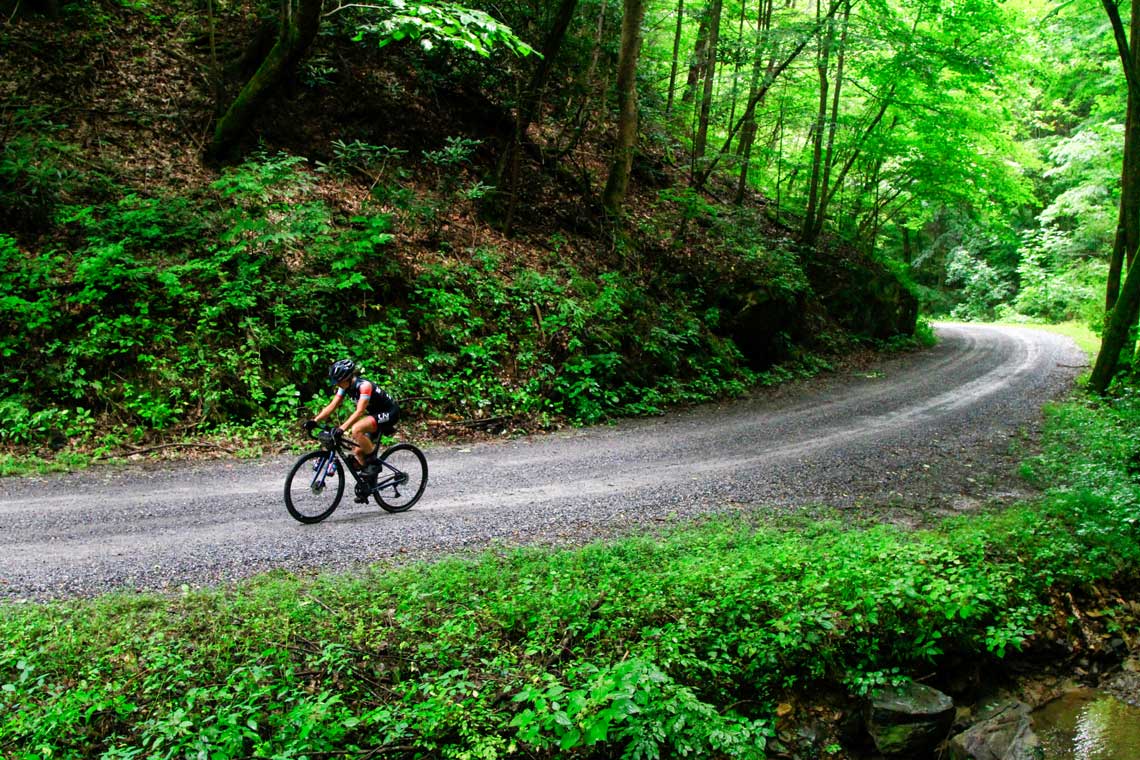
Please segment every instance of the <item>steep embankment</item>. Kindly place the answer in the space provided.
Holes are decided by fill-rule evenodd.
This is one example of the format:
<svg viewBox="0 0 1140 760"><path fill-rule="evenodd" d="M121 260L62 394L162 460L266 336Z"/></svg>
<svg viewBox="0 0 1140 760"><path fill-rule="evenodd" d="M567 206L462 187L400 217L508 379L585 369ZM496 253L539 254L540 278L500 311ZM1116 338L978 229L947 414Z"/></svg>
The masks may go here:
<svg viewBox="0 0 1140 760"><path fill-rule="evenodd" d="M915 300L883 266L840 246L800 251L786 228L768 219L762 207L729 209L684 189L684 175L663 158L673 146L645 139L625 219L617 226L600 214L596 201L610 147L605 97L591 98L584 122L572 124L552 108L531 138L552 151L558 134L573 126L578 149L544 161L523 160L508 235L499 190L489 186L512 111L507 83L526 78L529 62L503 56L485 65L453 53L361 46L331 20L295 77L259 116L247 161L225 168L204 166L201 158L218 106L227 102L260 54L257 42L272 23L240 5L220 7L216 19L180 2L147 7L108 3L67 4L59 20L17 18L0 30L6 137L0 158L0 205L7 234L1 234L0 429L17 450L50 439L60 447L117 453L147 442L255 428L262 434L287 427L304 415L331 356L352 355L399 397L414 397L420 435L446 430L538 428L567 420L587 422L737 394L781 363L819 365L814 356L912 332Z"/></svg>

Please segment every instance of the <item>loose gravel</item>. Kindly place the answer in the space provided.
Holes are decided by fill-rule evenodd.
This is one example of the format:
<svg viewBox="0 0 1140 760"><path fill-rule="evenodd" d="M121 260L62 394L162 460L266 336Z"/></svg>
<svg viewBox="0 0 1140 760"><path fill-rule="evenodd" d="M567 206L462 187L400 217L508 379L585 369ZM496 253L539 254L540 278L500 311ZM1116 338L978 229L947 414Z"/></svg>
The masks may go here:
<svg viewBox="0 0 1140 760"><path fill-rule="evenodd" d="M276 568L298 571L345 570L362 563L401 561L498 546L576 543L727 511L819 512L914 525L1028 493L1015 471L1040 425L1042 404L1066 394L1086 357L1068 340L1045 332L1011 327L940 325L938 347L732 401L609 426L479 444L427 448L430 476L424 497L411 511L396 515L352 502L350 488L337 511L323 523L303 526L289 518L282 500L283 481L294 457L280 456L251 461L96 468L66 475L0 480L0 599L11 601L87 596L113 590L172 591L226 583Z"/></svg>

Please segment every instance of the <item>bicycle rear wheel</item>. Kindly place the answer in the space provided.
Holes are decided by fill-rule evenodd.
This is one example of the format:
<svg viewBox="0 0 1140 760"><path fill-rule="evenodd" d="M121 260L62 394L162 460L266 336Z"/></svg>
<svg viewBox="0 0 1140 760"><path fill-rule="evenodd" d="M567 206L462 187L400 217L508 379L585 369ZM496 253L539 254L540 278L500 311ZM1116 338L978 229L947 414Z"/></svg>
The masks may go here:
<svg viewBox="0 0 1140 760"><path fill-rule="evenodd" d="M309 524L319 522L332 514L342 498L345 485L345 476L342 465L331 451L319 450L304 455L295 464L286 478L284 489L285 504L290 515L300 522Z"/></svg>
<svg viewBox="0 0 1140 760"><path fill-rule="evenodd" d="M383 509L391 513L403 512L412 507L420 498L426 486L428 475L427 463L423 454L416 446L406 443L402 443L389 447L380 457L383 466L374 494Z"/></svg>

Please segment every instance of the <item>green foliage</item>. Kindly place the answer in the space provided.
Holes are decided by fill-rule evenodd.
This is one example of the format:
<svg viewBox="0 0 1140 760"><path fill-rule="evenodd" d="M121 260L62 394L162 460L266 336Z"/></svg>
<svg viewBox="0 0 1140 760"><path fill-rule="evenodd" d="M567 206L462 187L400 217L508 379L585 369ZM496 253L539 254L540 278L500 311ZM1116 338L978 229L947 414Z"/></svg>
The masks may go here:
<svg viewBox="0 0 1140 760"><path fill-rule="evenodd" d="M449 195L455 191L459 184L460 172L465 168L470 166L472 157L476 148L480 145L482 141L458 136L451 136L446 139L444 147L437 150L423 150L423 158L436 169L438 179L437 183L445 194ZM480 182L475 192L476 198L482 191L483 186Z"/></svg>
<svg viewBox="0 0 1140 760"><path fill-rule="evenodd" d="M407 150L381 145L374 145L358 140L347 142L335 139L332 144L334 158L327 164L318 163L319 168L335 176L359 175L371 180L373 187L388 176L390 165L399 163L407 154Z"/></svg>
<svg viewBox="0 0 1140 760"><path fill-rule="evenodd" d="M495 47L502 47L517 55L526 56L535 52L532 48L516 36L508 26L496 20L485 12L451 3L435 3L429 4L409 3L404 0L388 0L387 7L374 6L368 9L373 13L380 12L383 18L359 23L354 39L359 42L367 38L375 38L379 47L407 39L416 40L424 50L431 51L438 42L488 58Z"/></svg>
<svg viewBox="0 0 1140 760"><path fill-rule="evenodd" d="M1093 401L1086 405L1070 404L1048 408L1049 435L1044 453L1025 464L1026 473L1043 484L1064 483L1070 486L1053 490L1050 495L1051 504L1077 537L1094 536L1105 545L1073 559L1073 567L1061 577L1082 581L1126 567L1135 560L1140 551L1136 536L1140 528L1140 424L1140 395L1135 388L1122 387L1115 398ZM1057 541L1051 551L1079 553L1082 549Z"/></svg>
<svg viewBox="0 0 1140 760"><path fill-rule="evenodd" d="M932 325L928 318L920 317L916 324L914 339L919 346L930 347L936 345L937 341Z"/></svg>
<svg viewBox="0 0 1140 760"><path fill-rule="evenodd" d="M992 320L996 315L998 308L1010 292L1011 288L996 269L964 248L955 248L948 257L946 271L948 285L961 287L960 302L951 313L954 318L969 320Z"/></svg>
<svg viewBox="0 0 1140 760"><path fill-rule="evenodd" d="M457 136L447 137L445 147L435 151L424 151L423 156L430 163L445 170L454 170L463 165L469 164L472 154L481 141Z"/></svg>
<svg viewBox="0 0 1140 760"><path fill-rule="evenodd" d="M55 136L60 128L34 111L20 110L7 116L0 142L0 221L6 229L38 230L49 224L59 200L77 180L76 173L68 167L66 157L74 150Z"/></svg>
<svg viewBox="0 0 1140 760"><path fill-rule="evenodd" d="M346 221L312 192L314 178L303 158L258 152L241 165L228 168L201 197L126 195L103 204L61 207L60 220L76 243L72 253L23 251L11 237L0 236L0 318L5 325L0 352L12 359L0 375L11 403L4 407L11 442L25 444L50 431L89 440L96 429L116 429L133 437L193 425L198 432L219 431L240 423L264 431L286 428L312 403L329 356L353 355L398 397L426 397L433 414L447 417L594 422L618 415L656 413L670 403L699 401L741 392L753 379L732 343L718 336L720 292L682 289L662 299L657 281L612 271L587 275L566 261L543 273L504 263L494 250L478 249L409 266L389 251L397 219L408 219L412 197L397 198L396 217L366 205ZM356 141L334 143L334 159L323 171L381 179L400 152ZM798 269L793 259L757 246L744 251L740 270L778 282L784 273ZM469 163L477 141L455 137L427 157L450 177ZM73 425L77 414L98 424Z"/></svg>
<svg viewBox="0 0 1140 760"><path fill-rule="evenodd" d="M698 219L716 217L718 211L717 207L708 202L701 193L689 187L681 188L670 187L660 192L657 197L663 202L672 204L675 208L680 220L674 239L674 243L679 245L684 243L688 227L691 222Z"/></svg>
<svg viewBox="0 0 1140 760"><path fill-rule="evenodd" d="M566 264L566 281L527 270L500 273L497 255L482 251L472 264L451 263L425 269L413 284L408 316L423 327L420 359L398 372L401 386L433 399L435 408L467 418L502 415L566 416L578 422L594 422L612 416L653 412L670 402L705 399L742 390L747 377L732 349L711 335L708 324L685 303L663 304L649 297L643 285L615 272L588 279ZM506 367L513 382L505 383L501 375ZM666 330L666 308L673 310Z"/></svg>
<svg viewBox="0 0 1140 760"><path fill-rule="evenodd" d="M653 758L696 755L763 759L767 738L774 734L767 719L750 720L732 714L722 715L714 707L701 701L690 688L679 685L652 663L633 658L602 669L588 663L566 674L570 688L549 677L545 686L523 688L513 699L527 705L509 724L517 729L520 741L535 748L564 752L606 744L624 747L622 758Z"/></svg>
<svg viewBox="0 0 1140 760"><path fill-rule="evenodd" d="M1018 313L1051 323L1079 320L1087 324L1097 326L1103 321L1104 289L1108 266L1099 261L1080 261L1064 269L1049 266L1042 251L1029 249L1024 253L1018 268L1020 286L1013 305Z"/></svg>

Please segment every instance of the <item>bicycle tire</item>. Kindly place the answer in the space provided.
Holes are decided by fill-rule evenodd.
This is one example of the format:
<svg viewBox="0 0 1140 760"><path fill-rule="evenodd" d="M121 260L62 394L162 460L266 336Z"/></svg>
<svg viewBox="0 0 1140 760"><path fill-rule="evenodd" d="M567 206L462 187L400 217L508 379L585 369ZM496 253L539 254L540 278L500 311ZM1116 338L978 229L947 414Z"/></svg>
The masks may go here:
<svg viewBox="0 0 1140 760"><path fill-rule="evenodd" d="M290 515L299 522L309 524L320 522L332 514L342 499L345 486L345 476L343 467L338 461L335 468L336 488L331 502L327 503L320 498L323 493L329 491L327 480L335 475L325 475L320 491L314 491L312 486L313 474L318 467L328 467L327 458L332 454L323 450L318 450L304 455L298 459L290 471L285 481L284 496L286 507ZM293 487L295 479L298 486L295 491Z"/></svg>
<svg viewBox="0 0 1140 760"><path fill-rule="evenodd" d="M428 477L428 469L425 456L416 446L406 443L398 443L385 450L379 459L408 477L405 482L374 490L374 496L382 508L391 514L407 511L420 499L426 486ZM401 493L400 487L406 487L410 490ZM411 496L406 495L414 491Z"/></svg>

